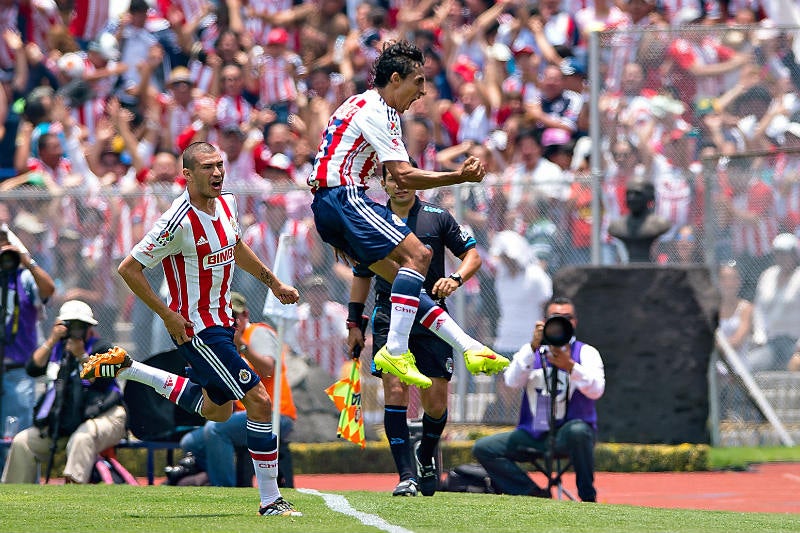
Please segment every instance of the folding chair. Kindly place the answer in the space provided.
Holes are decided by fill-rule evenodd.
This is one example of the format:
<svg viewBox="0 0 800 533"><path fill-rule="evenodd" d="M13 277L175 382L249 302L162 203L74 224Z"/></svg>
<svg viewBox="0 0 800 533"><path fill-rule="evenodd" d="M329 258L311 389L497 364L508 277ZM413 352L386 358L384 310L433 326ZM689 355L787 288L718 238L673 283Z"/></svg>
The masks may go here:
<svg viewBox="0 0 800 533"><path fill-rule="evenodd" d="M552 494L552 488L556 488L557 499L563 499L564 496L570 500L575 501L576 499L568 490L563 487L562 476L566 472L571 468L572 464L568 454L556 454L552 453L552 446L545 451L542 451L535 448L527 448L524 450L527 459L537 471L543 474L547 479L547 485L546 489Z"/></svg>

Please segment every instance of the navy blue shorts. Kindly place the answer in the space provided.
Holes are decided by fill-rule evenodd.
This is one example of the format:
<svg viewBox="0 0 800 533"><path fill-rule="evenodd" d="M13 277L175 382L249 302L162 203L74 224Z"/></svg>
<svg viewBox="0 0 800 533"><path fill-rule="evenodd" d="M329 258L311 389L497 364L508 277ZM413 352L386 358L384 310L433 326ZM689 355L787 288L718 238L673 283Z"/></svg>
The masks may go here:
<svg viewBox="0 0 800 533"><path fill-rule="evenodd" d="M363 188L352 186L340 186L329 188L321 188L315 193L311 208L313 212L316 228L323 241L343 251L350 257L363 264L369 265L387 257L411 231L405 223L387 207L375 202L367 196Z"/></svg>
<svg viewBox="0 0 800 533"><path fill-rule="evenodd" d="M429 377L445 378L447 382L451 380L454 369L453 348L448 344L415 320L409 338L409 349L415 357L416 364L421 373ZM373 344L373 355L386 344L389 328L390 308L376 303L372 318ZM370 372L377 377L381 377L382 371L376 368L373 361Z"/></svg>
<svg viewBox="0 0 800 533"><path fill-rule="evenodd" d="M191 341L178 346L178 350L190 365L189 378L204 388L212 401L220 406L230 400L240 400L251 389L259 383L260 379L257 373L253 371L239 354L233 340L234 329L217 326L213 326L203 330L190 339Z"/></svg>

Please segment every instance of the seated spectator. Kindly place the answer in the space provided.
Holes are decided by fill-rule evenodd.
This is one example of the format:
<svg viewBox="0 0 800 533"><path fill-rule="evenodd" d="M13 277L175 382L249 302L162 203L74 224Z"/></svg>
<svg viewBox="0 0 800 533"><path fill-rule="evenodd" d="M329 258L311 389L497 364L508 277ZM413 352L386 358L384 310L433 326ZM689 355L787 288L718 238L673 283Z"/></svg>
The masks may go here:
<svg viewBox="0 0 800 533"><path fill-rule="evenodd" d="M579 497L585 502L596 502L596 490L594 486L594 449L597 427L595 403L604 393L605 381L603 362L597 349L572 337L565 346L549 345L544 337L545 321L556 316L567 318L575 329L577 325L575 306L567 297L554 297L544 306L546 320L536 323L531 342L522 346L514 355L511 363L504 373L506 386L523 389L520 417L516 429L478 439L473 446L473 454L489 474L492 484L500 493L541 497L552 497L548 491L538 486L516 462L525 462L529 447L544 451L554 445L554 453L568 454L575 470ZM552 394L549 390L553 371L557 373L558 388L555 394L555 406L551 405ZM554 409L555 428L551 427L551 409Z"/></svg>
<svg viewBox="0 0 800 533"><path fill-rule="evenodd" d="M59 370L55 383L51 383L35 407L34 426L19 433L13 439L2 477L2 483L35 483L37 479L37 464L45 465L45 477L49 479L55 447L59 440L67 437L64 476L67 483L89 483L93 467L100 452L118 443L126 434L126 411L122 404L122 395L115 378L79 379L79 364L91 354L102 353L113 347L95 335L94 328L98 324L89 305L79 300L71 300L62 305L48 339L35 350L26 367L28 374L35 378L45 374L49 362L59 363Z"/></svg>

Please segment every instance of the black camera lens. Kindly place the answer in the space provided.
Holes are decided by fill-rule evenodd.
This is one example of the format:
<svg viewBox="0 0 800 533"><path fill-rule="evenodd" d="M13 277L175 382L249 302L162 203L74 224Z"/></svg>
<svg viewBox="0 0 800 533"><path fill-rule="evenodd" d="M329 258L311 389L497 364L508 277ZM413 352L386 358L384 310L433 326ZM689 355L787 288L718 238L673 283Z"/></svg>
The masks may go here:
<svg viewBox="0 0 800 533"><path fill-rule="evenodd" d="M562 315L555 315L548 318L545 322L543 333L543 340L544 344L554 346L563 346L568 345L574 334L574 328L570 320L566 317Z"/></svg>
<svg viewBox="0 0 800 533"><path fill-rule="evenodd" d="M21 260L20 254L14 251L10 250L6 250L0 254L0 271L7 272L15 272L19 267Z"/></svg>
<svg viewBox="0 0 800 533"><path fill-rule="evenodd" d="M70 338L78 340L85 340L88 332L89 324L78 320L73 320L65 322L65 326L67 327L68 331L67 335Z"/></svg>

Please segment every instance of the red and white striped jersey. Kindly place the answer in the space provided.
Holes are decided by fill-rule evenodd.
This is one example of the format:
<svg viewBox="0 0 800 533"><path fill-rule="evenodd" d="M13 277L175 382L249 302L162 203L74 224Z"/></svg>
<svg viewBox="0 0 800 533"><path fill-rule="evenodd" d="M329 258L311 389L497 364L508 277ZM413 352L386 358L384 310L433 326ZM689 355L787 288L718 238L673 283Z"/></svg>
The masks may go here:
<svg viewBox="0 0 800 533"><path fill-rule="evenodd" d="M376 90L368 90L363 93L349 97L333 114L323 135L308 182L312 189L350 185L365 186L367 178L375 173L378 161L409 161L409 157L402 139L400 118L396 110L388 106Z"/></svg>
<svg viewBox="0 0 800 533"><path fill-rule="evenodd" d="M776 213L774 191L772 187L759 179L754 178L748 186L747 191L732 196L732 204L735 209L731 227L733 247L736 254L744 254L755 257L761 257L769 254L772 249L772 241L779 231ZM737 212L744 212L748 213L748 218L738 216ZM754 214L755 220L750 219Z"/></svg>
<svg viewBox="0 0 800 533"><path fill-rule="evenodd" d="M291 52L281 56L272 56L265 53L258 59L259 79L259 104L264 107L275 103L295 101L298 93L295 76L302 67L302 61L298 55Z"/></svg>
<svg viewBox="0 0 800 533"><path fill-rule="evenodd" d="M242 16L246 30L251 34L254 43L265 43L267 40L267 36L271 28L263 19L257 16L247 16L243 5ZM287 11L293 7L293 0L247 0L241 3L252 8L258 14L262 14L266 13L273 14L283 11Z"/></svg>
<svg viewBox="0 0 800 533"><path fill-rule="evenodd" d="M131 252L134 258L149 269L160 262L163 266L170 296L169 307L194 324L194 328L187 328L187 334L192 335L214 325L232 328L233 320L230 311L230 288L235 264L234 248L241 237L235 197L225 190L216 200L216 213L213 217L194 208L190 202L188 191L184 191Z"/></svg>
<svg viewBox="0 0 800 533"><path fill-rule="evenodd" d="M346 354L347 328L346 329L347 309L341 304L327 300L323 305L322 313L318 316L312 316L308 302L298 305L298 321L293 332L295 337L290 345L308 360L314 362L329 373L331 377L337 378L342 365L348 358Z"/></svg>
<svg viewBox="0 0 800 533"><path fill-rule="evenodd" d="M51 50L50 41L50 36L53 32L53 29L61 25L61 18L55 3L51 5L46 5L40 4L35 6L32 4L21 4L20 7L27 21L27 42L32 42L38 45L45 54Z"/></svg>
<svg viewBox="0 0 800 533"><path fill-rule="evenodd" d="M98 36L109 21L109 6L110 2L107 0L74 0L72 4L72 15L69 25L69 31L72 36L78 39L86 41L90 41L98 37Z"/></svg>
<svg viewBox="0 0 800 533"><path fill-rule="evenodd" d="M239 125L249 121L253 107L250 103L246 101L242 95L235 96L229 95L221 95L217 101L217 127L220 129L233 125Z"/></svg>

